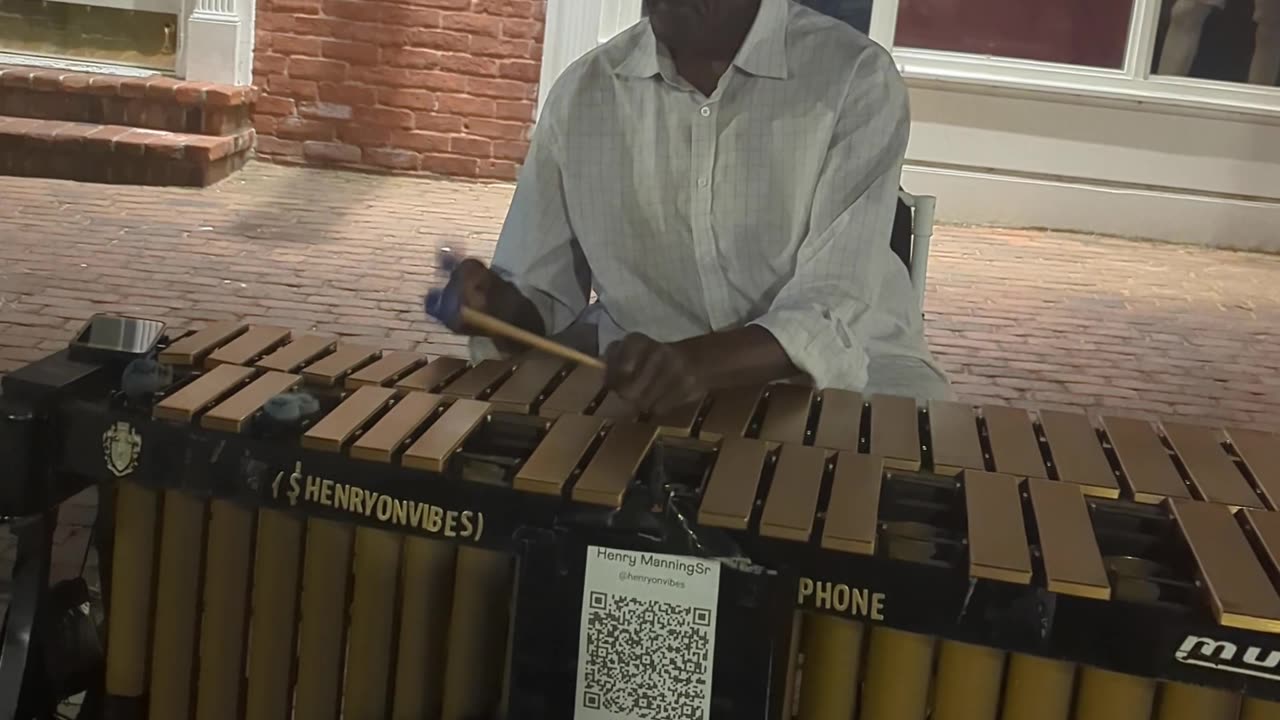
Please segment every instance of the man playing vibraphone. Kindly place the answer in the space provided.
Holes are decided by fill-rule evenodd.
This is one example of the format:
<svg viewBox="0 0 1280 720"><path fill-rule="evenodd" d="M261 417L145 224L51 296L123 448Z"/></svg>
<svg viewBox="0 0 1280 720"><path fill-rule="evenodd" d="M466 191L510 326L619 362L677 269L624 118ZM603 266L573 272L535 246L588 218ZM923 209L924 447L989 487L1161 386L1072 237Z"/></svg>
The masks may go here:
<svg viewBox="0 0 1280 720"><path fill-rule="evenodd" d="M845 24L786 0L645 0L648 18L570 65L548 96L490 269L471 259L455 268L446 293L462 305L605 357L607 385L644 412L663 412L717 389L760 384L806 373L817 386L931 398L945 396L949 386L924 343L921 314L906 269L890 249L890 233L909 124L906 89L888 53ZM500 340L476 337L472 354L482 357L512 349ZM455 331L479 333L455 317L444 318Z"/></svg>

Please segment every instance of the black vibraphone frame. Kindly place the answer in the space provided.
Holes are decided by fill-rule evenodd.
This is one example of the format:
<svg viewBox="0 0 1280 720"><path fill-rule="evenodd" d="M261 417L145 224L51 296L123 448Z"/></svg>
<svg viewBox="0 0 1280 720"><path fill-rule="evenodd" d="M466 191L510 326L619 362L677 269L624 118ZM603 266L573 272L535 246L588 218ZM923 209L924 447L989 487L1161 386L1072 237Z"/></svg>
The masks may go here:
<svg viewBox="0 0 1280 720"><path fill-rule="evenodd" d="M129 479L155 489L170 489L440 539L422 528L394 526L288 496L277 480L299 473L446 508L467 508L483 514L483 533L467 544L514 553L519 559L509 705L510 718L562 717L571 705L583 558L589 544L650 551L751 559L723 574L717 651L718 660L712 716L778 718L796 585L799 578L872 587L894 597L894 612L880 621L895 628L1085 664L1152 678L1226 688L1266 699L1280 699L1273 682L1177 661L1175 655L1188 636L1257 648L1259 634L1227 629L1182 606L1099 602L1048 593L1038 585L1016 586L968 578L961 546L950 562L923 563L826 551L816 545L772 540L754 534L691 528L698 490L705 480L711 455L709 446L691 441L662 442L641 468L622 510L608 510L463 479L466 463L508 464L526 455L538 438L536 423L496 413L441 474L423 483L423 473L304 449L268 432L233 435L151 420L112 391L120 368L91 368L55 357L33 381L31 373L7 383L0 401L0 449L6 452L0 511L14 519L20 543L14 590L0 661L0 718L18 717L18 690L29 677L33 635L47 590L52 533L58 504L82 489L117 479L103 462L103 434L120 421L130 422L145 440ZM1157 508L1096 498L1106 512L1157 537L1168 520ZM886 481L923 492L956 493L957 479L918 473L891 474ZM546 587L568 587L553 598ZM836 615L835 611L801 605L804 609ZM770 618L762 634L759 612Z"/></svg>

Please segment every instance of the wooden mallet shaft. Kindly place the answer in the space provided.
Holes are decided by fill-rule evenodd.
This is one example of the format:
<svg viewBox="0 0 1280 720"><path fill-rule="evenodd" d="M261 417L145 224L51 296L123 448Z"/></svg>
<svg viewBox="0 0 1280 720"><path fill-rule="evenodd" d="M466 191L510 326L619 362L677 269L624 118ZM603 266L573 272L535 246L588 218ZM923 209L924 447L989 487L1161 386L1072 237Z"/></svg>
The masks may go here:
<svg viewBox="0 0 1280 720"><path fill-rule="evenodd" d="M459 317L465 324L492 336L499 336L533 349L583 365L603 370L605 366L600 359L589 355L513 325L482 312L464 306L459 309Z"/></svg>

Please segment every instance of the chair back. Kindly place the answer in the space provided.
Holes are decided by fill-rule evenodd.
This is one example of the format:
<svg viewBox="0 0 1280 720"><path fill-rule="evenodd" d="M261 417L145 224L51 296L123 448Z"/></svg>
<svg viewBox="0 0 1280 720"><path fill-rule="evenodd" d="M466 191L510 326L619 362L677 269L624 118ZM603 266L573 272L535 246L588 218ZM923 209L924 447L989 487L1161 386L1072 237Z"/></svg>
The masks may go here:
<svg viewBox="0 0 1280 720"><path fill-rule="evenodd" d="M922 308L924 301L926 287L928 259L933 231L936 198L932 196L916 196L900 189L896 213L890 242L895 253L907 266L912 284Z"/></svg>

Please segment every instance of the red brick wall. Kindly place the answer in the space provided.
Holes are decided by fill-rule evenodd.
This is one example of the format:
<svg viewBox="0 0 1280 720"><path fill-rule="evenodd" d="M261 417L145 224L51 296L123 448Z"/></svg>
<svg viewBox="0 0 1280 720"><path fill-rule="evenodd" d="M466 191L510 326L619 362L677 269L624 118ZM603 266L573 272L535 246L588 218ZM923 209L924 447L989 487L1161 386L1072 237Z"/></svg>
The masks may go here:
<svg viewBox="0 0 1280 720"><path fill-rule="evenodd" d="M513 179L526 151L534 112L542 46L546 0L258 0L254 80L263 91L255 113L259 155L284 162L426 172L467 177Z"/></svg>

